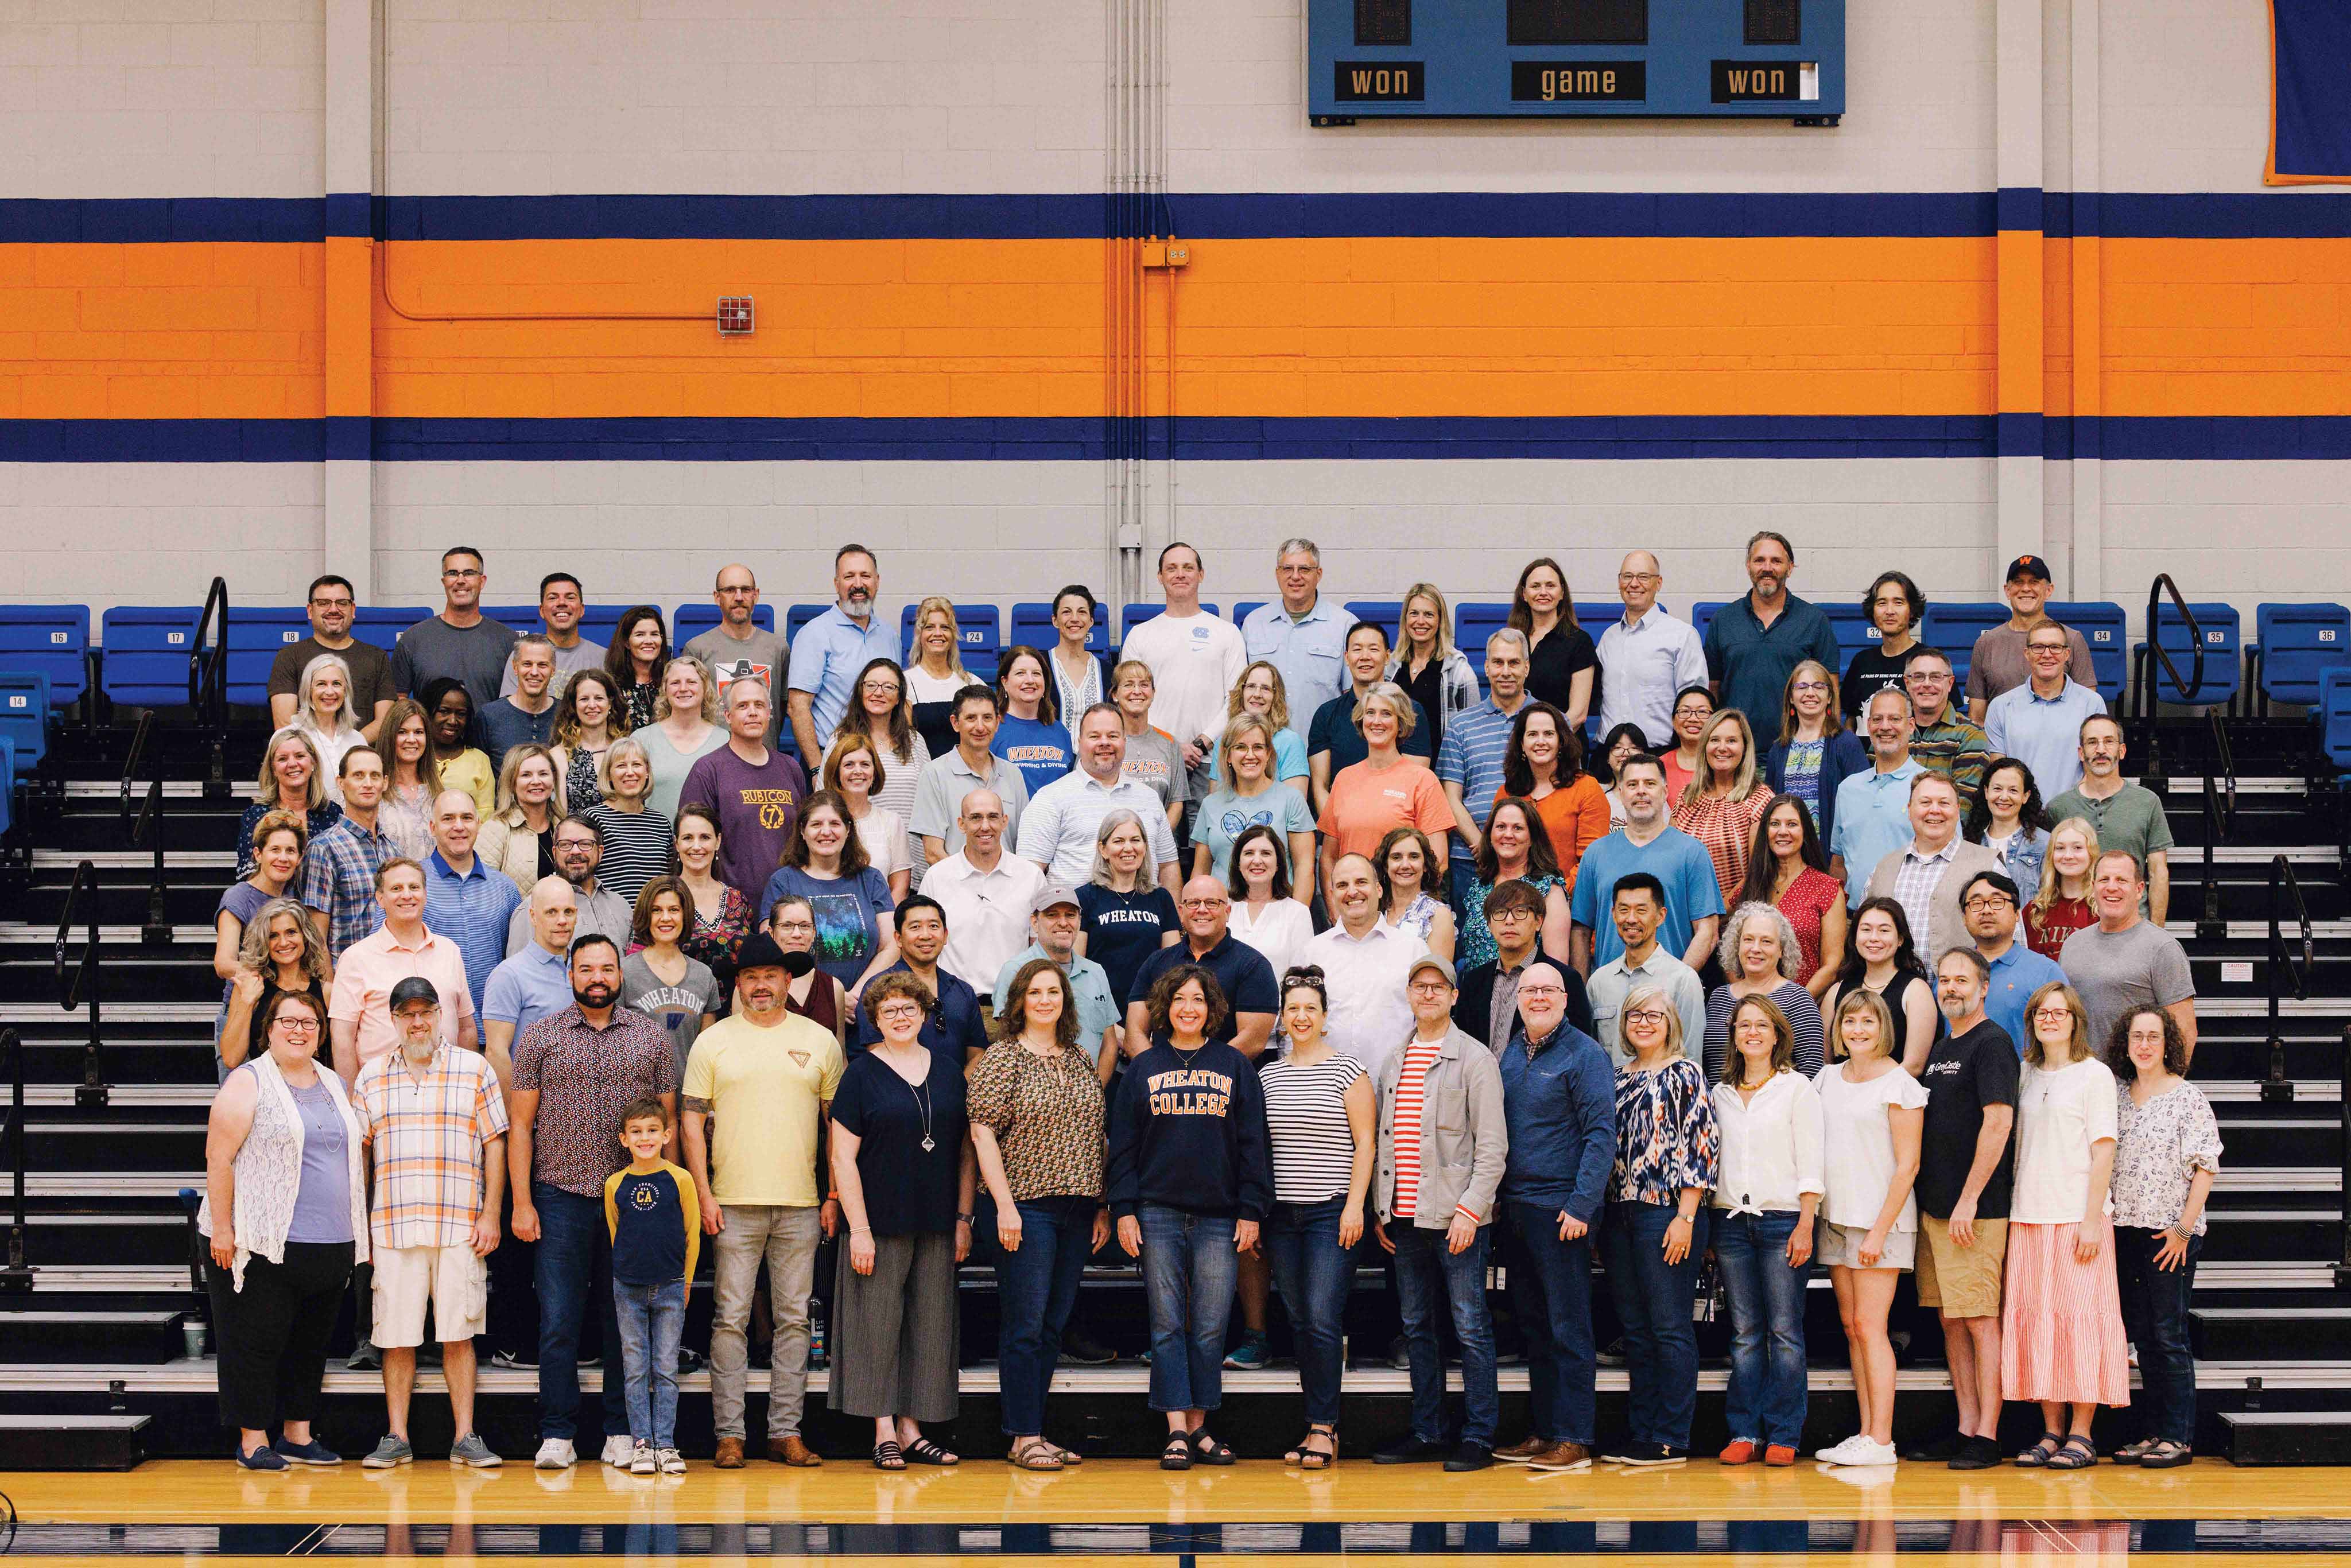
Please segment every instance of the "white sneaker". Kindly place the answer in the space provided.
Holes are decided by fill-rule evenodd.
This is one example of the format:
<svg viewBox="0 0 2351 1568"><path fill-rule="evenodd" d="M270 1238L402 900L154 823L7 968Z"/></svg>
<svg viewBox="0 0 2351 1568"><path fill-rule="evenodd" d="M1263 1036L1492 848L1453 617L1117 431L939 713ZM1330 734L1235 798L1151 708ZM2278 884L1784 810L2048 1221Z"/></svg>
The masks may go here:
<svg viewBox="0 0 2351 1568"><path fill-rule="evenodd" d="M604 1464L618 1469L628 1469L632 1466L636 1446L628 1436L611 1436L605 1439L601 1453L601 1459Z"/></svg>
<svg viewBox="0 0 2351 1568"><path fill-rule="evenodd" d="M687 1464L679 1449L674 1447L658 1449L656 1456L661 1473L666 1475L684 1475L687 1470Z"/></svg>
<svg viewBox="0 0 2351 1568"><path fill-rule="evenodd" d="M1817 1462L1834 1465L1846 1465L1865 1462L1858 1455L1873 1447L1864 1434L1856 1434L1834 1445L1816 1451L1813 1456Z"/></svg>
<svg viewBox="0 0 2351 1568"><path fill-rule="evenodd" d="M649 1477L658 1474L659 1465L653 1450L648 1442L637 1441L632 1444L631 1455L626 1468L633 1475Z"/></svg>
<svg viewBox="0 0 2351 1568"><path fill-rule="evenodd" d="M1865 1466L1895 1466L1900 1464L1900 1454L1897 1447L1890 1443L1881 1444L1873 1442L1868 1445L1871 1456L1861 1461Z"/></svg>
<svg viewBox="0 0 2351 1568"><path fill-rule="evenodd" d="M577 1462L576 1451L572 1440L550 1437L544 1440L538 1450L534 1462L537 1469L547 1470L561 1470L572 1468Z"/></svg>

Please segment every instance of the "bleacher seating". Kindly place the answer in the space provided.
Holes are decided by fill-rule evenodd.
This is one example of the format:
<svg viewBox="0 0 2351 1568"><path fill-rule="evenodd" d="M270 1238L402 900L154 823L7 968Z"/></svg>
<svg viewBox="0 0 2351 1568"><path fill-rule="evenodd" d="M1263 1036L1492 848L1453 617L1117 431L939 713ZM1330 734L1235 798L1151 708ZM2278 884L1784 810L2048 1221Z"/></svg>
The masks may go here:
<svg viewBox="0 0 2351 1568"><path fill-rule="evenodd" d="M301 607L233 607L228 621L228 664L229 702L241 706L267 706L267 675L281 648L302 641L311 631L306 612ZM181 670L183 695L179 700L184 701L185 662Z"/></svg>
<svg viewBox="0 0 2351 1568"><path fill-rule="evenodd" d="M2200 678L2194 664L2194 651L2188 626L2168 600L2158 601L2151 636L2168 654L2178 674L2177 682L2147 651L2148 643L2138 643L2134 653L2145 655L2144 677L2152 680L2158 702L2192 706L2217 706L2231 704L2241 687L2240 617L2232 605L2218 601L2189 602L2188 609L2201 633L2203 659ZM2192 689L2183 690L2180 683L2196 683Z"/></svg>
<svg viewBox="0 0 2351 1568"><path fill-rule="evenodd" d="M2127 682L2128 662L2126 613L2120 605L2108 601L2048 602L2045 612L2059 622L2082 632L2089 648L2099 690L2112 708L2119 706Z"/></svg>
<svg viewBox="0 0 2351 1568"><path fill-rule="evenodd" d="M1705 636L1716 613L1730 601L1699 601L1693 605L1690 618L1691 623L1701 638Z"/></svg>
<svg viewBox="0 0 2351 1568"><path fill-rule="evenodd" d="M1059 642L1059 632L1052 621L1052 604L1049 601L1021 601L1011 607L1006 646L1024 644L1050 650ZM1109 653L1108 607L1098 601L1094 604L1092 627L1087 638L1087 649L1100 656Z"/></svg>
<svg viewBox="0 0 2351 1568"><path fill-rule="evenodd" d="M51 695L47 674L36 670L0 668L0 737L8 740L13 751L5 779L13 783L35 771L47 756Z"/></svg>
<svg viewBox="0 0 2351 1568"><path fill-rule="evenodd" d="M803 626L833 606L830 603L800 604L792 604L787 612L786 633L788 643L796 642Z"/></svg>
<svg viewBox="0 0 2351 1568"><path fill-rule="evenodd" d="M1384 629L1392 650L1400 643L1401 617L1402 608L1400 601L1347 601L1343 606L1351 622L1369 621L1381 625Z"/></svg>
<svg viewBox="0 0 2351 1568"><path fill-rule="evenodd" d="M421 606L363 606L356 612L352 634L356 640L367 643L389 653L395 645L401 634L435 612Z"/></svg>
<svg viewBox="0 0 2351 1568"><path fill-rule="evenodd" d="M1263 606L1266 601L1244 601L1236 602L1233 608L1232 619L1233 624L1237 627L1243 625L1250 613Z"/></svg>
<svg viewBox="0 0 2351 1568"><path fill-rule="evenodd" d="M1000 634L998 612L992 603L959 603L955 606L961 655L966 669L983 681L993 681L1004 643ZM914 603L903 606L901 617L902 664L911 664L914 658ZM1050 648L1050 640L1040 646Z"/></svg>
<svg viewBox="0 0 2351 1568"><path fill-rule="evenodd" d="M80 700L88 690L90 619L88 606L80 604L0 605L0 668L39 671L48 677L50 700L57 707L67 707Z"/></svg>
<svg viewBox="0 0 2351 1568"><path fill-rule="evenodd" d="M1620 598L1578 599L1575 602L1574 618L1577 624L1591 639L1595 646L1607 628L1621 622L1625 608Z"/></svg>
<svg viewBox="0 0 2351 1568"><path fill-rule="evenodd" d="M1455 605L1455 643L1482 680L1486 659L1486 643L1493 633L1508 624L1511 605L1506 601L1467 601Z"/></svg>
<svg viewBox="0 0 2351 1568"><path fill-rule="evenodd" d="M1839 650L1837 665L1833 673L1842 678L1852 659L1864 649L1874 649L1882 645L1884 634L1869 618L1858 601L1819 601L1819 607L1829 621L1835 634Z"/></svg>
<svg viewBox="0 0 2351 1568"><path fill-rule="evenodd" d="M194 648L199 606L117 606L105 611L101 622L100 685L106 697L119 705L152 708L185 705L189 700L190 655Z"/></svg>
<svg viewBox="0 0 2351 1568"><path fill-rule="evenodd" d="M2012 613L2006 602L1930 601L1924 624L1921 641L1945 653L1954 669L1953 702L1963 704L1975 643L1982 632L2007 622Z"/></svg>
<svg viewBox="0 0 2351 1568"><path fill-rule="evenodd" d="M723 617L716 602L706 601L680 606L674 612L670 623L673 645L679 648L694 638L720 625ZM756 627L771 632L774 629L775 612L772 603L762 602L754 607L752 619Z"/></svg>
<svg viewBox="0 0 2351 1568"><path fill-rule="evenodd" d="M2313 707L2317 705L2321 679L2327 671L2351 665L2351 609L2335 603L2262 602L2256 607L2256 643L2249 652L2249 662L2265 706L2269 701Z"/></svg>
<svg viewBox="0 0 2351 1568"><path fill-rule="evenodd" d="M16 815L15 805L18 784L15 742L5 734L0 734L0 838L4 838L14 827Z"/></svg>
<svg viewBox="0 0 2351 1568"><path fill-rule="evenodd" d="M2351 779L2351 666L2336 666L2322 671L2319 683L2318 716L2320 727L2319 745L2321 753L2331 761L2340 779Z"/></svg>

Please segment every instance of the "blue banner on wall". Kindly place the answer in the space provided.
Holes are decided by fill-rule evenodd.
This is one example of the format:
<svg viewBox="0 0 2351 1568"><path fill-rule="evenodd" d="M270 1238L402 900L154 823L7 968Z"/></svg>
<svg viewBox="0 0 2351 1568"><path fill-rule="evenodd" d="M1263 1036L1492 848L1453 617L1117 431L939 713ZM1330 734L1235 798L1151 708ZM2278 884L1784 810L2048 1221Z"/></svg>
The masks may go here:
<svg viewBox="0 0 2351 1568"><path fill-rule="evenodd" d="M2268 184L2351 183L2351 4L2344 0L2271 0L2273 78L2273 132L2264 179Z"/></svg>

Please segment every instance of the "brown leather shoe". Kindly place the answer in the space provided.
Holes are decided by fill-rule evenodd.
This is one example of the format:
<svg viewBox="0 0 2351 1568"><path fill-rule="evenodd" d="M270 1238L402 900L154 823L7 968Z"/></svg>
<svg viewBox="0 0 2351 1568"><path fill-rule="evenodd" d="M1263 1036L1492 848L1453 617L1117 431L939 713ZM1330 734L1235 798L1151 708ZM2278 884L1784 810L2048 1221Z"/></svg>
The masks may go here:
<svg viewBox="0 0 2351 1568"><path fill-rule="evenodd" d="M770 1439L768 1445L768 1457L774 1462L796 1468L812 1468L820 1466L823 1462L820 1457L809 1448L798 1434L777 1439Z"/></svg>
<svg viewBox="0 0 2351 1568"><path fill-rule="evenodd" d="M1531 1435L1519 1443L1495 1450L1493 1457L1496 1460L1506 1463L1523 1464L1544 1453L1555 1446L1551 1441L1537 1435Z"/></svg>
<svg viewBox="0 0 2351 1568"><path fill-rule="evenodd" d="M745 1467L745 1443L742 1437L727 1437L717 1438L714 1461L715 1468L725 1469L737 1469Z"/></svg>
<svg viewBox="0 0 2351 1568"><path fill-rule="evenodd" d="M1526 1462L1531 1469L1550 1473L1588 1471L1592 1463L1592 1453L1586 1446L1571 1442L1562 1442L1552 1446L1543 1453Z"/></svg>

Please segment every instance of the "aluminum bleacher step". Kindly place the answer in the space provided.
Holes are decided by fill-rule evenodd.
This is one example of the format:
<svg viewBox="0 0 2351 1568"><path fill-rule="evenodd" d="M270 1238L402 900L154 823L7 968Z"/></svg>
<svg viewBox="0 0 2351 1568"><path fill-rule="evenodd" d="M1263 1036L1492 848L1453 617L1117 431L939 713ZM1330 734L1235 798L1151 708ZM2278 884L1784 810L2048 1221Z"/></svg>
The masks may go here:
<svg viewBox="0 0 2351 1568"><path fill-rule="evenodd" d="M2334 1465L2351 1463L2351 1411L2243 1411L2220 1413L2219 1417L2230 1439L2229 1458L2238 1466Z"/></svg>
<svg viewBox="0 0 2351 1568"><path fill-rule="evenodd" d="M160 1364L185 1354L180 1324L183 1314L176 1311L11 1311L0 1304L0 1361L37 1363L71 1362L86 1359L93 1344L103 1344L110 1353L124 1359Z"/></svg>
<svg viewBox="0 0 2351 1568"><path fill-rule="evenodd" d="M145 1459L143 1433L152 1421L152 1416L123 1414L0 1415L0 1470L131 1470Z"/></svg>

